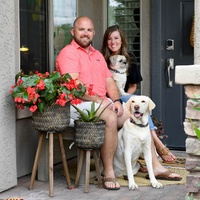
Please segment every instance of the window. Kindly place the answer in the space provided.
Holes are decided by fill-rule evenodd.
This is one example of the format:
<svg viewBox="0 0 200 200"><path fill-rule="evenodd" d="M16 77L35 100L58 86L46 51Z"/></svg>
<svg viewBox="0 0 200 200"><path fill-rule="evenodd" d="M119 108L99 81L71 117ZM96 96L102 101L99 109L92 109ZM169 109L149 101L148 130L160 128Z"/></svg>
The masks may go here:
<svg viewBox="0 0 200 200"><path fill-rule="evenodd" d="M76 1L74 0L55 0L53 1L54 21L54 61L55 61L57 56L60 51L65 45L70 43L72 38L70 32L71 29L73 25L73 23L76 18Z"/></svg>
<svg viewBox="0 0 200 200"><path fill-rule="evenodd" d="M48 70L48 48L47 44L48 39L47 24L47 19L48 15L47 10L47 1L45 0L20 0L20 44L21 64L21 68L25 73L29 73L29 71L35 71L37 70L41 72L44 72Z"/></svg>

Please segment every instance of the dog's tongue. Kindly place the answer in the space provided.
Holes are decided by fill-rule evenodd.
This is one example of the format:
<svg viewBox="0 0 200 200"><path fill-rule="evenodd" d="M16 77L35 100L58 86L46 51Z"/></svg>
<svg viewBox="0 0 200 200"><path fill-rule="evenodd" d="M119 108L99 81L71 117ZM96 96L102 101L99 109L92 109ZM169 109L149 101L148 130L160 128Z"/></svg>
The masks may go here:
<svg viewBox="0 0 200 200"><path fill-rule="evenodd" d="M141 117L141 113L137 112L136 113L135 111L134 116L137 118Z"/></svg>

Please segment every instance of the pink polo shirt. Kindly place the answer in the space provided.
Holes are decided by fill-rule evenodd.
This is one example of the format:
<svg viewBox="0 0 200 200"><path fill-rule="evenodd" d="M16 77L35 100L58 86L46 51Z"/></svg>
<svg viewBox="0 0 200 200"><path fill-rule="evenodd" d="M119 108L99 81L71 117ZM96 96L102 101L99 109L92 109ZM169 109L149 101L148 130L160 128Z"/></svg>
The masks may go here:
<svg viewBox="0 0 200 200"><path fill-rule="evenodd" d="M70 73L79 73L79 78L81 82L87 86L90 84L93 84L93 92L100 96L101 97L105 97L106 95L106 78L111 77L112 75L108 68L104 58L102 54L91 46L88 53L73 40L72 41L72 42L61 50L56 60L56 65L57 69L61 74Z"/></svg>

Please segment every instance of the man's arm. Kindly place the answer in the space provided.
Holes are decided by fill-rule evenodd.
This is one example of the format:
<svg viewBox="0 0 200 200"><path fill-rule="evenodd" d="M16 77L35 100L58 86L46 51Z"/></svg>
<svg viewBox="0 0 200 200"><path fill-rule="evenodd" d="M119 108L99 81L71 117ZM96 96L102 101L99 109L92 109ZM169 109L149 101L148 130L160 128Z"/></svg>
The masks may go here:
<svg viewBox="0 0 200 200"><path fill-rule="evenodd" d="M110 77L106 79L106 87L108 96L110 97L112 101L114 101L113 110L113 111L117 112L117 115L120 116L123 114L123 110L122 105L120 101L118 101L120 99L120 97L118 89L116 84L112 77ZM117 100L116 102L115 99L116 100Z"/></svg>
<svg viewBox="0 0 200 200"><path fill-rule="evenodd" d="M93 101L97 103L101 103L103 99L99 97L99 96L95 94L96 95L89 95L88 92L87 90L83 97L80 98L86 101ZM83 84L79 79L79 73L69 73L72 78L78 81L76 82L79 83Z"/></svg>
<svg viewBox="0 0 200 200"><path fill-rule="evenodd" d="M119 92L116 84L112 77L110 77L106 79L106 87L108 95L113 101L120 98Z"/></svg>

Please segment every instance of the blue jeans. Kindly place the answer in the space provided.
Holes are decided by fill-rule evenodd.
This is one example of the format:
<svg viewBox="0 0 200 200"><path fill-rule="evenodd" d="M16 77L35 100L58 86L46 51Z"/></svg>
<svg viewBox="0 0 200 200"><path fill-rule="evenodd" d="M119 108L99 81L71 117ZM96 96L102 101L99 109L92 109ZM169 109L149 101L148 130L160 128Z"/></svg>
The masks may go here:
<svg viewBox="0 0 200 200"><path fill-rule="evenodd" d="M120 97L123 102L126 103L129 99L131 97L135 95L131 94L129 95L124 95ZM155 130L156 128L153 123L152 119L151 118L149 114L148 118L149 116L149 122L150 130Z"/></svg>

